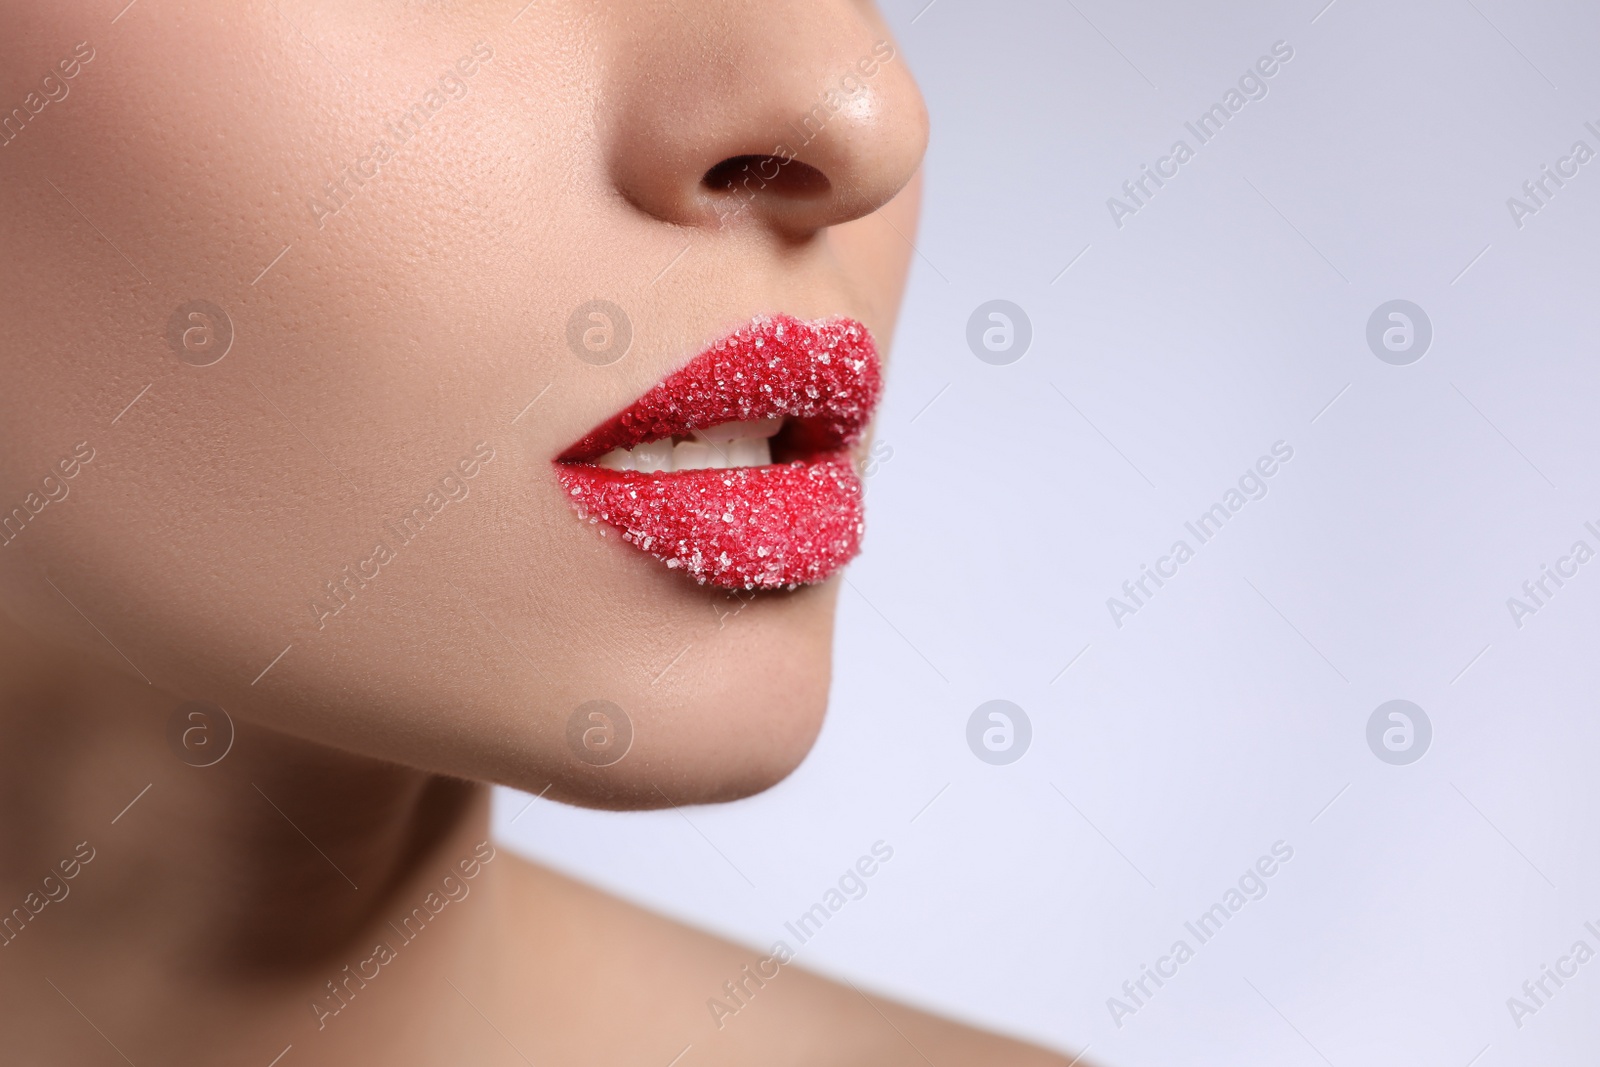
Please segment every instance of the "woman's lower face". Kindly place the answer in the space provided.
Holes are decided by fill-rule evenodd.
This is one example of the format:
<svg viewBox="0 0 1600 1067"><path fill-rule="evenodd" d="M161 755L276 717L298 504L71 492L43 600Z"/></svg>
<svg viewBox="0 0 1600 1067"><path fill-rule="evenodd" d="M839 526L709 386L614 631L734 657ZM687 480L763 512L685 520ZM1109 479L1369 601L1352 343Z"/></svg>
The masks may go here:
<svg viewBox="0 0 1600 1067"><path fill-rule="evenodd" d="M216 704L243 721L364 755L594 805L625 807L729 799L771 786L805 756L824 713L838 572L860 546L860 457L909 261L926 120L911 77L876 12L857 3L416 2L228 4L149 0L131 7L65 0L56 4L0 3L0 162L4 389L0 389L0 605L18 627L176 699Z"/></svg>

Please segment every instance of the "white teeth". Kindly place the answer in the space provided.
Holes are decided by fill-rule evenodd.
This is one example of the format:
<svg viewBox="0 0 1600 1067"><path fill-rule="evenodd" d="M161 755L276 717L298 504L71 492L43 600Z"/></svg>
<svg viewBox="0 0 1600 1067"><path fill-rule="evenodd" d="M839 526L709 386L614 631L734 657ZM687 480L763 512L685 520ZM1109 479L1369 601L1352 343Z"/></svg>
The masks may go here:
<svg viewBox="0 0 1600 1067"><path fill-rule="evenodd" d="M771 463L770 440L766 437L748 437L732 440L722 446L726 453L726 466L733 467L762 466Z"/></svg>
<svg viewBox="0 0 1600 1067"><path fill-rule="evenodd" d="M726 468L730 464L723 451L709 443L697 440L679 442L672 450L673 470L717 469Z"/></svg>
<svg viewBox="0 0 1600 1067"><path fill-rule="evenodd" d="M672 455L673 445L670 438L638 445L632 451L635 470L641 472L671 472L674 468Z"/></svg>
<svg viewBox="0 0 1600 1067"><path fill-rule="evenodd" d="M648 473L764 466L772 463L770 440L783 426L783 418L765 420L729 423L694 431L691 439L674 444L670 438L637 445L632 450L614 449L595 460L596 465L607 469Z"/></svg>

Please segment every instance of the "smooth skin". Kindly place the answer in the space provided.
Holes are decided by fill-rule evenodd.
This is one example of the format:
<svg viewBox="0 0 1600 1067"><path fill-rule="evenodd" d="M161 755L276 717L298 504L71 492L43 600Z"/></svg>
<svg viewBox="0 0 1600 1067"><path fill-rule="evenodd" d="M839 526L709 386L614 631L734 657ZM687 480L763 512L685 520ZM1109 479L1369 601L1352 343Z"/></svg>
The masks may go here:
<svg viewBox="0 0 1600 1067"><path fill-rule="evenodd" d="M904 59L872 6L838 0L350 0L0 0L0 712L0 908L28 911L0 948L0 1022L8 1062L76 1064L472 1064L779 1064L1066 1063L1064 1058L933 1018L787 967L719 1028L705 1003L760 957L485 846L490 781L586 806L637 808L738 799L781 781L810 750L826 706L837 583L740 602L688 581L575 517L550 470L553 456L713 340L760 312L859 317L888 349L911 255L927 116ZM568 716L594 698L627 710L635 743L620 763L591 767L567 745ZM188 700L226 707L237 734L220 763L188 766L168 740L175 707ZM578 358L566 340L572 310L598 298L620 306L633 332L628 355L606 367ZM434 917L365 983L345 977L417 906ZM219 323L182 317L195 300L226 313L232 347L207 366ZM421 532L401 542L389 531L422 506ZM751 182L744 158L782 159Z"/></svg>

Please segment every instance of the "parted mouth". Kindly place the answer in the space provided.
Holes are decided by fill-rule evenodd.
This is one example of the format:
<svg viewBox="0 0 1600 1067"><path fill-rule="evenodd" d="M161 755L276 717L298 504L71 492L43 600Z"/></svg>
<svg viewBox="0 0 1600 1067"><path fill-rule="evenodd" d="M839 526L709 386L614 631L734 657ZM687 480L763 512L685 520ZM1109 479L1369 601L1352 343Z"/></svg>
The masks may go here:
<svg viewBox="0 0 1600 1067"><path fill-rule="evenodd" d="M778 315L758 317L724 337L561 453L556 462L558 476L581 515L621 530L623 540L706 583L732 588L788 588L825 580L858 553L862 529L861 484L847 451L862 438L881 394L881 367L872 337L864 325L846 317L809 322Z"/></svg>
<svg viewBox="0 0 1600 1067"><path fill-rule="evenodd" d="M738 443L736 466L751 466L755 440L769 440L773 460L785 461L848 448L860 440L881 393L881 368L868 328L851 318L804 322L788 316L760 316L719 341L644 394L630 406L599 425L556 458L562 463L589 462L612 468L653 472L706 468L706 451L714 458L728 454L724 445ZM678 445L690 445L682 459L691 466L679 466ZM669 451L672 465L662 465Z"/></svg>

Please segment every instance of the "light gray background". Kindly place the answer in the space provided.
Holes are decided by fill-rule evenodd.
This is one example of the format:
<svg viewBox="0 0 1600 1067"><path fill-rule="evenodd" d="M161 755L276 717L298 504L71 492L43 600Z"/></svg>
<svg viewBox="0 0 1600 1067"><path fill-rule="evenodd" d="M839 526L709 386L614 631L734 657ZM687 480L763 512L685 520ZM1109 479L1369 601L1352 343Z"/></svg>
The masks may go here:
<svg viewBox="0 0 1600 1067"><path fill-rule="evenodd" d="M1600 960L1590 962L1519 1030L1505 1001L1600 922L1597 688L1600 560L1591 562L1519 630L1505 602L1600 520L1600 368L1594 359L1600 159L1590 163L1519 231L1505 201L1600 123L1599 14L1593 5L1514 0L1155 3L890 0L888 12L935 116L924 225L878 433L894 454L869 480L869 541L843 592L832 712L815 751L794 777L766 795L722 808L614 816L500 795L497 830L511 847L638 901L764 948L878 838L895 857L798 957L808 967L1113 1064L1547 1065L1591 1059L1600 1027ZM1104 603L1230 486L1279 439L1295 458L1142 609L1118 630ZM1295 858L1136 1015L1114 1025L1105 1001L1158 955L1280 838ZM1278 39L1296 55L1137 216L1113 226L1105 201L1158 157ZM1379 362L1364 342L1368 314L1395 297L1422 305L1436 333L1425 359L1404 368ZM980 363L964 341L969 312L994 297L1025 307L1035 332L1032 350L1010 367ZM1410 767L1384 764L1366 746L1367 717L1392 698L1415 700L1433 720L1433 747ZM1010 767L980 763L964 741L971 710L1003 697L1032 717L1033 747Z"/></svg>

